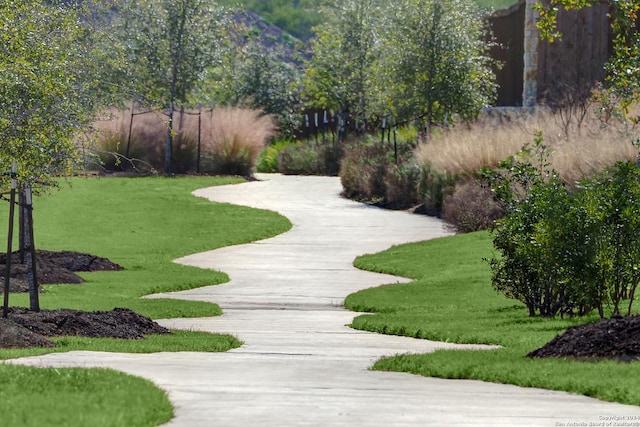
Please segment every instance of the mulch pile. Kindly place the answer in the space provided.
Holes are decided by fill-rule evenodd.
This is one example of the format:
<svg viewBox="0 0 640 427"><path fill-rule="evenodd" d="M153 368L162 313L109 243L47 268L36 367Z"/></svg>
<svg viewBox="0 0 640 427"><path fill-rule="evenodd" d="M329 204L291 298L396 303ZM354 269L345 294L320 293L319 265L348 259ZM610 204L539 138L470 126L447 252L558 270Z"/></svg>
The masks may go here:
<svg viewBox="0 0 640 427"><path fill-rule="evenodd" d="M142 339L145 335L172 333L167 329L162 327L150 319L125 308L116 308L111 311L102 311L88 312L69 309L43 310L36 312L17 307L10 307L7 318L0 317L0 348L51 347L57 345L47 337L66 336L78 336L102 338ZM36 254L38 284L82 283L84 281L74 272L103 271L122 271L122 267L106 259L87 254L68 251L56 252L38 250ZM28 292L27 275L26 265L20 263L19 254L14 254L12 260L10 283L10 292ZM4 275L6 263L6 254L0 254L0 294L4 288Z"/></svg>
<svg viewBox="0 0 640 427"><path fill-rule="evenodd" d="M582 359L586 360L603 359L612 359L627 362L640 359L640 315L609 319L589 324L572 327L556 337L544 346L529 353L528 357L544 358L549 357Z"/></svg>
<svg viewBox="0 0 640 427"><path fill-rule="evenodd" d="M83 279L75 273L80 272L103 271L115 271L122 270L121 266L107 259L87 254L68 251L55 252L42 250L36 250L36 256L37 276L39 284L76 284L83 283ZM28 292L27 271L27 264L21 263L20 253L13 253L11 261L10 292ZM6 253L1 253L0 258L0 294L4 289L4 278L6 266Z"/></svg>
<svg viewBox="0 0 640 427"><path fill-rule="evenodd" d="M68 336L77 336L103 338L144 339L144 335L155 334L167 334L172 332L153 321L126 308L116 308L111 311L104 311L86 312L72 309L42 310L38 312L33 312L23 308L11 307L7 319L0 318L0 348L43 346L48 347L55 346L54 342L50 341L45 337Z"/></svg>

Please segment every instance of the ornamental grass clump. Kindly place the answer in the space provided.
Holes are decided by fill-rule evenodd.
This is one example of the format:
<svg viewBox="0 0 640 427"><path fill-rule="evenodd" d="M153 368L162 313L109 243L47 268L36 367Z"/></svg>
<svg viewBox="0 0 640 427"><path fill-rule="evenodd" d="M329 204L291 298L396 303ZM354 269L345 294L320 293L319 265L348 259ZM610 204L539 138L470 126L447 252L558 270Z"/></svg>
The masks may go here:
<svg viewBox="0 0 640 427"><path fill-rule="evenodd" d="M210 118L203 125L203 149L205 153L204 161L205 171L213 173L246 176L250 176L256 167L259 157L269 139L277 134L277 130L273 116L264 114L261 110L256 110L233 107L215 108L210 114Z"/></svg>
<svg viewBox="0 0 640 427"><path fill-rule="evenodd" d="M474 177L481 168L496 168L502 160L518 153L524 145L533 141L538 133L543 134L545 143L550 149L550 162L552 167L566 183L572 185L620 161L635 161L637 152L631 143L635 129L632 122L621 120L606 120L597 114L597 106L590 106L582 119L570 121L560 111L554 112L549 109L538 109L534 111L510 112L501 113L499 117L485 117L471 124L463 124L449 129L436 136L416 149L416 157L419 164L445 175L457 177Z"/></svg>
<svg viewBox="0 0 640 427"><path fill-rule="evenodd" d="M441 215L447 209L447 218L456 228L461 231L469 228L468 218L456 215L461 206L445 206L452 203L459 204L454 194L463 194L456 188L464 183L478 178L479 171L484 169L493 170L499 167L500 162L517 154L525 146L540 136L543 140L548 153L549 168L556 172L559 180L569 187L574 189L582 181L619 162L636 162L637 150L632 143L634 132L637 127L634 122L620 117L616 118L598 113L604 111L596 104L586 106L580 115L570 114L563 110L553 111L547 108L538 108L534 110L498 110L484 114L482 118L472 123L462 123L433 135L428 141L419 145L415 151L416 160L422 172L420 191L423 204L428 211ZM491 206L491 194L486 192L474 192L474 199L478 202L472 205L479 209L473 212L474 219L472 229L484 222L474 222L478 218L491 218L493 214L486 216L485 207Z"/></svg>
<svg viewBox="0 0 640 427"><path fill-rule="evenodd" d="M154 113L137 116L132 120L131 109L120 111L111 108L97 121L92 125L96 135L90 147L96 161L91 162L89 168L110 171L119 171L132 170L142 172L156 171L162 164L162 154L161 149L157 148L158 142L163 140L163 134L162 130L165 126L161 117Z"/></svg>

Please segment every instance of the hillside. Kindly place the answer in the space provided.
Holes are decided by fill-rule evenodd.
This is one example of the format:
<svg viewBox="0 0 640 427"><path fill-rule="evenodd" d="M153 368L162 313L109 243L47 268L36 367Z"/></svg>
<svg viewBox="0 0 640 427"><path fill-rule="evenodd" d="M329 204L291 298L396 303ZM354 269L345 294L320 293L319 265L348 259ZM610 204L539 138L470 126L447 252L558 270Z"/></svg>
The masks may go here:
<svg viewBox="0 0 640 427"><path fill-rule="evenodd" d="M321 0L218 0L220 4L227 6L236 6L242 9L249 10L261 16L264 20L270 24L281 28L290 34L299 39L306 41L313 37L312 27L322 22L322 15L319 10L320 6L325 1ZM475 0L480 6L489 9L501 9L515 4L517 0Z"/></svg>

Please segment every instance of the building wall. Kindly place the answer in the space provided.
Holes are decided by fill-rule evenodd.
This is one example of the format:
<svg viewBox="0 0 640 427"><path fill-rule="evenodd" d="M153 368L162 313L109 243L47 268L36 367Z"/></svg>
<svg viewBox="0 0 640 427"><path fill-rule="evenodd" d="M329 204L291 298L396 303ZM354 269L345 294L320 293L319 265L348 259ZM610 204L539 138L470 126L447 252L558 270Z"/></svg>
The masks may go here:
<svg viewBox="0 0 640 427"><path fill-rule="evenodd" d="M609 5L604 1L599 4L579 11L561 11L558 15L558 27L563 36L561 40L557 40L552 43L542 39L537 45L537 55L529 55L529 60L534 59L537 63L537 73L527 73L535 79L537 104L556 105L588 97L595 83L605 78L604 65L610 53ZM497 106L520 106L523 100L525 43L525 20L526 0L520 0L517 4L508 9L496 12L488 18L489 23L499 46L492 49L491 56L503 63L503 68L496 73L499 88Z"/></svg>

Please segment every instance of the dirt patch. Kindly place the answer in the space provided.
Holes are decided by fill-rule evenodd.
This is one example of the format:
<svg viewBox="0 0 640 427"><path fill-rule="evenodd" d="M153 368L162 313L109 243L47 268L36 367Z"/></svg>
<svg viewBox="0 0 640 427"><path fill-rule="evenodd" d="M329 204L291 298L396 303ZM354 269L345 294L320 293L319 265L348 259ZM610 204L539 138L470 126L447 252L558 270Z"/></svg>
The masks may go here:
<svg viewBox="0 0 640 427"><path fill-rule="evenodd" d="M122 270L121 266L107 259L88 254L69 251L62 251L58 252L39 250L36 253L38 284L73 284L82 283L83 279L75 272L114 271ZM11 261L10 292L28 292L27 271L27 265L21 262L21 257L20 253L13 253ZM1 253L0 258L0 294L4 289L4 280L6 265L6 253Z"/></svg>
<svg viewBox="0 0 640 427"><path fill-rule="evenodd" d="M565 357L588 360L599 359L613 359L627 362L640 359L640 315L598 321L594 323L572 327L556 337L544 346L529 353L527 357L536 357L540 358L551 357L565 358Z"/></svg>
<svg viewBox="0 0 640 427"><path fill-rule="evenodd" d="M172 333L167 329L162 327L150 319L125 308L116 308L111 311L100 311L90 312L68 309L46 310L35 312L19 307L10 307L7 318L0 318L0 348L52 347L56 344L47 338L59 336L78 336L102 338L142 339L145 335ZM36 256L38 280L40 284L82 283L82 279L74 273L80 271L111 271L122 270L122 267L106 259L91 255L67 251L58 252L38 251ZM27 292L26 266L20 263L19 254L13 254L10 281L10 292ZM6 263L6 254L0 254L0 288L4 288L4 275Z"/></svg>

